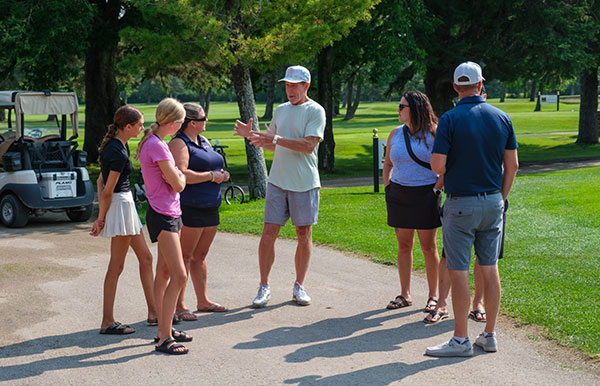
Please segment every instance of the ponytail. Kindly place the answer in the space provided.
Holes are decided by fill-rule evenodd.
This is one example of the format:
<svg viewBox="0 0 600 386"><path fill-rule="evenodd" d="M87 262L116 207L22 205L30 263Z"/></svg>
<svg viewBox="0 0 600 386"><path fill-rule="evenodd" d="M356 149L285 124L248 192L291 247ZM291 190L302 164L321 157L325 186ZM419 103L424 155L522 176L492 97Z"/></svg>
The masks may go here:
<svg viewBox="0 0 600 386"><path fill-rule="evenodd" d="M100 163L101 158L101 154L104 149L109 142L115 137L118 129L117 124L113 123L108 126L108 130L104 137L100 146L98 149L99 156L98 157L98 163Z"/></svg>
<svg viewBox="0 0 600 386"><path fill-rule="evenodd" d="M139 160L139 159L141 152L142 147L145 142L149 137L150 135L155 133L159 128L161 126L157 123L159 122L153 122L150 127L145 129L144 132L143 136L140 141L139 141L134 159Z"/></svg>

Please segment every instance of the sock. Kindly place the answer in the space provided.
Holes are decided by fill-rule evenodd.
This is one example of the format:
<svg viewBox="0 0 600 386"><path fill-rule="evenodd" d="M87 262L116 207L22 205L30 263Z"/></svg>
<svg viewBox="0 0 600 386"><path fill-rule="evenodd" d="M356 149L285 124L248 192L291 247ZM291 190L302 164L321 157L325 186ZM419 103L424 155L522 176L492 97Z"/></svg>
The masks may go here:
<svg viewBox="0 0 600 386"><path fill-rule="evenodd" d="M469 339L468 337L462 338L454 336L453 335L453 340L454 340L459 344L464 344L464 343L469 341Z"/></svg>
<svg viewBox="0 0 600 386"><path fill-rule="evenodd" d="M483 334L484 337L487 338L492 337L496 335L496 332L493 332L489 333L484 331Z"/></svg>

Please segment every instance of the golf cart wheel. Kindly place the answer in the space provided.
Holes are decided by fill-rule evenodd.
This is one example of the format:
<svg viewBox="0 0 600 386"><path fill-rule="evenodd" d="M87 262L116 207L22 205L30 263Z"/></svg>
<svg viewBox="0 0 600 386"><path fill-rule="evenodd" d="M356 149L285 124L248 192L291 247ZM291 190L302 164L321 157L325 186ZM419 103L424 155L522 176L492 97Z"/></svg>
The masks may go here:
<svg viewBox="0 0 600 386"><path fill-rule="evenodd" d="M233 203L239 204L243 203L245 200L245 194L241 187L240 187L236 185L232 185L227 188L225 192L225 200L227 204L235 204Z"/></svg>
<svg viewBox="0 0 600 386"><path fill-rule="evenodd" d="M22 227L26 225L28 221L28 211L27 209L16 196L12 194L7 194L0 202L0 215L2 223L6 226L13 228Z"/></svg>
<svg viewBox="0 0 600 386"><path fill-rule="evenodd" d="M92 214L93 210L93 203L84 207L76 208L67 208L66 213L70 220L74 222L83 222L89 220Z"/></svg>

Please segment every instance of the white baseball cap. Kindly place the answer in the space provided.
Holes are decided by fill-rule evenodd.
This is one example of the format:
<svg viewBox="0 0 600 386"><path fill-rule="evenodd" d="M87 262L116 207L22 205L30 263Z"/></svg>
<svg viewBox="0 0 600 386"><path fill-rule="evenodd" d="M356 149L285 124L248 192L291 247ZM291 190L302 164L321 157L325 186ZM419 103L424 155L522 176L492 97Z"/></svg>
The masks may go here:
<svg viewBox="0 0 600 386"><path fill-rule="evenodd" d="M287 68L286 72L285 77L279 80L279 83L283 81L293 83L299 83L303 82L310 83L311 81L311 76L309 70L302 66L297 65L295 66L291 66Z"/></svg>
<svg viewBox="0 0 600 386"><path fill-rule="evenodd" d="M467 85L476 84L485 79L482 75L482 71L480 66L476 63L468 61L457 66L454 72L454 83L457 85ZM457 80L462 77L466 77L469 79L465 81Z"/></svg>

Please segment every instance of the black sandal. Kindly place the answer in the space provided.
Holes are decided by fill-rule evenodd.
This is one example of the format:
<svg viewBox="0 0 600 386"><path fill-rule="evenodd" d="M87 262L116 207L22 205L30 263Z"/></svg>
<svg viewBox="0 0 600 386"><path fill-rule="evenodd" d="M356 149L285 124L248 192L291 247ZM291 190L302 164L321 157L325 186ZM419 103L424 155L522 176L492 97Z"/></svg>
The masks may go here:
<svg viewBox="0 0 600 386"><path fill-rule="evenodd" d="M428 313L435 310L436 306L437 308L438 299L434 297L429 297L429 298L426 303L426 305L423 312ZM435 302L435 304L433 305L428 304L431 302Z"/></svg>
<svg viewBox="0 0 600 386"><path fill-rule="evenodd" d="M117 321L116 321L104 330L100 330L99 334L121 335L135 333L136 329L128 325L124 325Z"/></svg>
<svg viewBox="0 0 600 386"><path fill-rule="evenodd" d="M438 310L433 310L428 313L432 316L429 320L426 316L423 320L425 324L435 324L449 317L449 315L447 312L443 312ZM436 320L431 320L436 316L440 317Z"/></svg>
<svg viewBox="0 0 600 386"><path fill-rule="evenodd" d="M172 328L172 338L177 342L190 342L193 340L193 336L187 335L187 333L183 331L178 331L174 328ZM154 338L154 342L158 344L159 338L160 337L156 336Z"/></svg>
<svg viewBox="0 0 600 386"><path fill-rule="evenodd" d="M389 309L397 309L407 307L412 305L412 302L408 300L401 295L398 295L394 300L390 301L386 308Z"/></svg>
<svg viewBox="0 0 600 386"><path fill-rule="evenodd" d="M164 353L172 355L183 355L188 353L190 351L186 347L178 343L175 343L175 338L169 337L160 345L155 345L155 351ZM175 350L182 347L186 350L179 351Z"/></svg>
<svg viewBox="0 0 600 386"><path fill-rule="evenodd" d="M478 310L473 310L469 312L468 318L472 320L477 322L484 323L487 321L486 316L486 312L482 310L480 310L476 309ZM476 318L479 314L480 318Z"/></svg>

